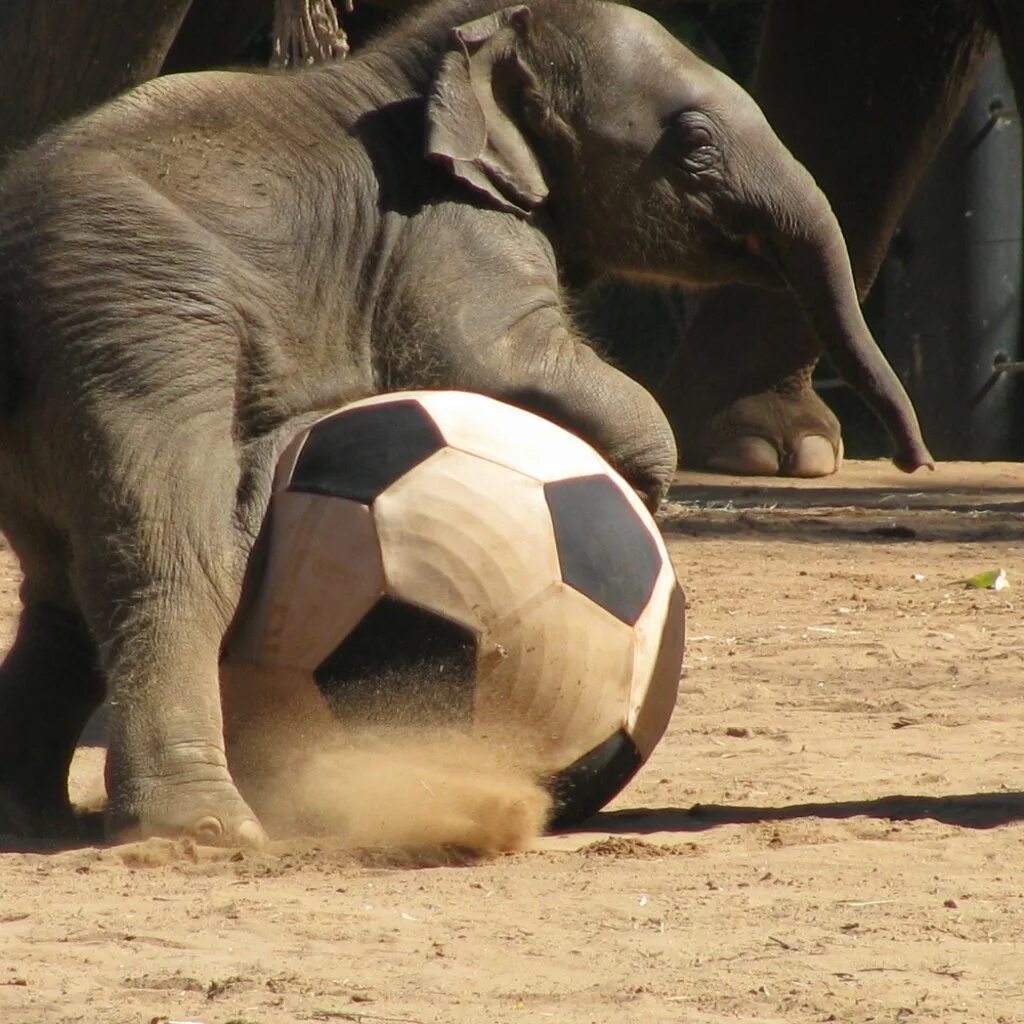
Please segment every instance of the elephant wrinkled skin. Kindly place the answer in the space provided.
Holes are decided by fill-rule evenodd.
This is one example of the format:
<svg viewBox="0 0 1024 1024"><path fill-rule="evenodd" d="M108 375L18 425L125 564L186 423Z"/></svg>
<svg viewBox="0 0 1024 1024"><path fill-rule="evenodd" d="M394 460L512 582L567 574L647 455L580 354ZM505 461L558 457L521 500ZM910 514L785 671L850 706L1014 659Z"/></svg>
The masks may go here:
<svg viewBox="0 0 1024 1024"><path fill-rule="evenodd" d="M0 184L0 523L25 569L20 631L0 674L0 829L40 832L70 827L65 775L76 737L106 687L113 701L107 761L111 835L188 834L213 843L260 842L263 830L232 781L224 749L217 661L265 508L276 455L296 429L319 412L373 392L416 387L470 388L541 412L593 442L655 507L676 465L669 425L648 392L600 359L569 323L564 289L606 272L673 281L789 285L842 369L886 422L905 470L930 462L909 401L863 325L839 227L820 191L772 133L750 98L641 13L595 0L549 0L503 9L486 0L459 0L428 8L347 62L289 73L210 72L160 78L51 133L7 163Z"/></svg>

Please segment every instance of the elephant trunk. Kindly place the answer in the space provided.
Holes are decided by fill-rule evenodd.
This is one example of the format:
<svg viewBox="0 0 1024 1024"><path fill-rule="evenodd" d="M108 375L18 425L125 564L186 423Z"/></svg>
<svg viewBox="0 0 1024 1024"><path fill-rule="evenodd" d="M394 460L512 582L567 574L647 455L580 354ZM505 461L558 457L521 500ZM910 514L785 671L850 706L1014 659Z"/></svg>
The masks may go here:
<svg viewBox="0 0 1024 1024"><path fill-rule="evenodd" d="M849 257L840 226L825 197L813 186L820 199L807 205L805 192L799 226L796 231L775 232L772 240L782 275L813 325L841 377L859 393L886 427L895 446L894 463L906 473L923 466L934 467L933 459L923 439L915 411L905 389L878 346L864 320L859 303Z"/></svg>

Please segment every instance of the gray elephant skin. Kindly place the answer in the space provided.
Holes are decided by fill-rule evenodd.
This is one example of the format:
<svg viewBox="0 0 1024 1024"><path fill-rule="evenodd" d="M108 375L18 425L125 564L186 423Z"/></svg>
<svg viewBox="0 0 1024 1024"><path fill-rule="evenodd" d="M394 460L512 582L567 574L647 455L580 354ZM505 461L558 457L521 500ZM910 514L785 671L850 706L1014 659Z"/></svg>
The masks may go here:
<svg viewBox="0 0 1024 1024"><path fill-rule="evenodd" d="M371 393L414 387L468 388L541 412L594 443L655 507L677 463L672 432L647 392L601 359L572 326L567 307L572 290L605 273L696 284L735 282L791 289L835 361L889 427L897 464L908 471L930 462L911 405L863 324L840 230L822 193L776 138L752 100L640 12L594 0L547 0L506 9L486 0L458 0L425 9L346 62L288 73L205 72L157 79L50 133L8 161L0 186L0 525L24 567L23 609L15 642L0 671L0 831L41 834L74 830L66 773L80 730L106 692L111 698L106 825L111 837L188 834L213 843L259 843L264 831L232 780L224 746L217 663L265 510L276 456L296 429L318 413Z"/></svg>

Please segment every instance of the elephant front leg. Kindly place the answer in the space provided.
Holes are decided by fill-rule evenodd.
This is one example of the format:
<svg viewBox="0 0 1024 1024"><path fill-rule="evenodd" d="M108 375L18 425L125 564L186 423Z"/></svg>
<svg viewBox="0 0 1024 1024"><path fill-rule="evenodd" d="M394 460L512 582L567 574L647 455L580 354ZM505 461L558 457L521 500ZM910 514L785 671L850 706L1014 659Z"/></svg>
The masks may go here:
<svg viewBox="0 0 1024 1024"><path fill-rule="evenodd" d="M651 510L656 510L668 488L677 464L676 446L671 427L652 395L642 386L603 360L590 345L573 331L555 309L547 309L521 322L516 332L506 338L478 364L471 378L459 383L542 415L572 431L594 446L637 491Z"/></svg>

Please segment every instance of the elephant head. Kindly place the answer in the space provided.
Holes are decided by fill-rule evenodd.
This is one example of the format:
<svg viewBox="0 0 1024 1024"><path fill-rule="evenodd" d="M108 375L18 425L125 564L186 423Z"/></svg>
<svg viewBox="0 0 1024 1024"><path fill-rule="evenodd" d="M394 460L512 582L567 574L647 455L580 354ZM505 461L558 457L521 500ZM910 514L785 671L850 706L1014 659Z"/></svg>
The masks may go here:
<svg viewBox="0 0 1024 1024"><path fill-rule="evenodd" d="M791 288L839 371L884 422L895 444L894 462L907 472L932 463L908 396L870 334L860 310L844 238L825 195L776 136L752 98L727 77L702 61L646 14L602 0L539 0L531 6L507 6L452 30L428 103L427 153L491 203L529 218L549 235L570 283L606 273L699 286L733 282Z"/></svg>

